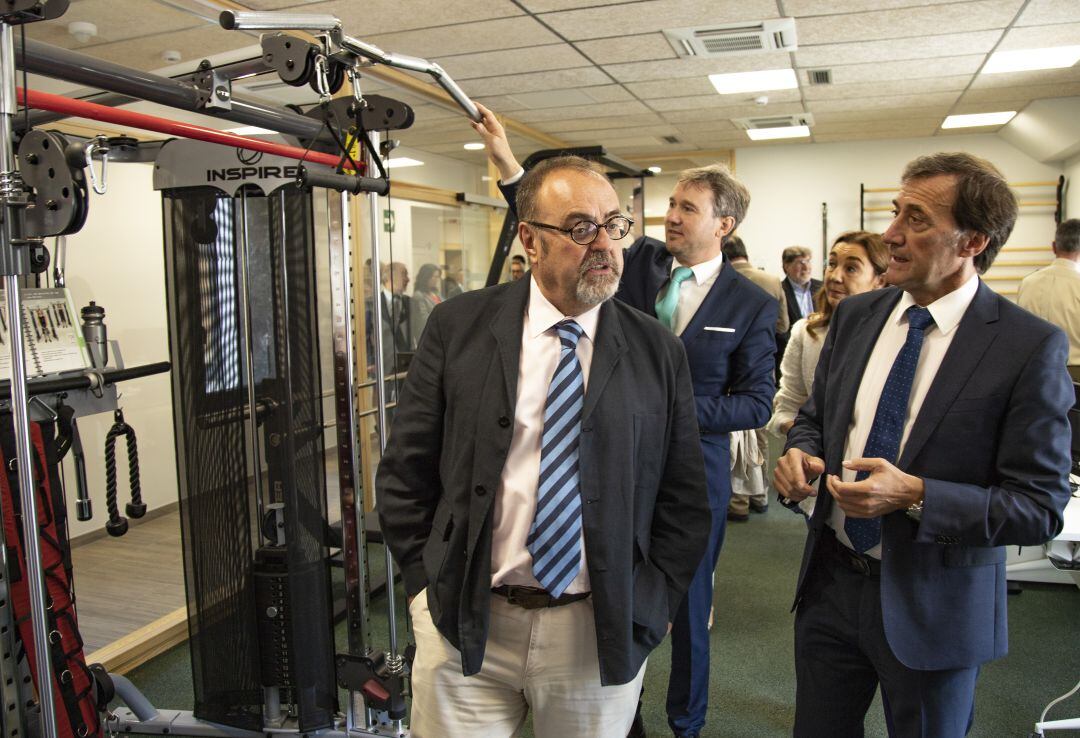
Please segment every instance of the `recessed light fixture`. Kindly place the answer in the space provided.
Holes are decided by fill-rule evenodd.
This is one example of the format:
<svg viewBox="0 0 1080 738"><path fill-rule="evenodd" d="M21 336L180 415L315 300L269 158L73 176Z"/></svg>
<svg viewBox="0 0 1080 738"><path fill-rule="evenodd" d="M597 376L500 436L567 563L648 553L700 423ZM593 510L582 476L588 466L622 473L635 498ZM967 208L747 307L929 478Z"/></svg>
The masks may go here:
<svg viewBox="0 0 1080 738"><path fill-rule="evenodd" d="M268 129L255 126L241 126L239 127L225 129L225 132L241 135L252 135L275 134L278 132Z"/></svg>
<svg viewBox="0 0 1080 738"><path fill-rule="evenodd" d="M793 69L776 69L760 71L709 75L709 79L719 94L731 94L773 90L797 88L798 84L797 78Z"/></svg>
<svg viewBox="0 0 1080 738"><path fill-rule="evenodd" d="M992 54L981 71L988 74L1063 68L1072 67L1080 58L1080 45L1070 45L1044 48L996 52Z"/></svg>
<svg viewBox="0 0 1080 738"><path fill-rule="evenodd" d="M98 28L94 23L86 21L72 21L67 26L68 33L81 43L86 43L92 38L96 37L98 33Z"/></svg>
<svg viewBox="0 0 1080 738"><path fill-rule="evenodd" d="M386 168L401 168L419 166L425 165L422 161L407 157L398 157L387 160L384 164Z"/></svg>
<svg viewBox="0 0 1080 738"><path fill-rule="evenodd" d="M748 129L746 132L749 138L755 141L807 137L811 136L809 126L801 125L799 126L789 126L773 128Z"/></svg>
<svg viewBox="0 0 1080 738"><path fill-rule="evenodd" d="M1016 115L1016 111L1004 111L1000 112L958 115L951 115L946 118L941 127L945 129L1002 125L1008 122Z"/></svg>
<svg viewBox="0 0 1080 738"><path fill-rule="evenodd" d="M464 144L464 150L476 151L485 149L485 144L480 142L470 142Z"/></svg>
<svg viewBox="0 0 1080 738"><path fill-rule="evenodd" d="M647 171L648 171L654 174L659 174L662 172L662 168L659 166L654 166L656 165L648 167Z"/></svg>

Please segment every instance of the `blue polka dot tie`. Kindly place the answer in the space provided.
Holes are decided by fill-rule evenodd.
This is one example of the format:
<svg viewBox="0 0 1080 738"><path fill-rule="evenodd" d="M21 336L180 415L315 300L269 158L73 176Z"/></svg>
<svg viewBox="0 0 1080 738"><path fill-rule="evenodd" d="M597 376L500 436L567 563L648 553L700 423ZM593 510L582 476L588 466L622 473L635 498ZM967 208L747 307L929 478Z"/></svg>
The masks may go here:
<svg viewBox="0 0 1080 738"><path fill-rule="evenodd" d="M690 267L680 266L674 269L669 280L668 287L662 298L657 299L655 306L656 317L670 329L674 330L675 323L674 319L677 309L681 284L693 275L693 271Z"/></svg>
<svg viewBox="0 0 1080 738"><path fill-rule="evenodd" d="M929 311L925 308L914 305L906 310L909 325L906 339L893 364L882 391L869 435L862 456L866 458L881 458L894 464L898 457L911 389L926 330L934 321ZM879 543L881 535L881 518L856 518L846 517L844 529L856 552L863 553ZM855 481L860 481L870 476L867 471L858 471Z"/></svg>
<svg viewBox="0 0 1080 738"><path fill-rule="evenodd" d="M579 442L584 393L584 381L581 367L576 354L576 346L584 330L575 321L567 319L555 325L561 344L560 360L550 383L545 405L535 518L526 540L526 546L533 558L533 573L538 582L554 597L561 596L578 574L580 567L580 538L582 527L579 476Z"/></svg>

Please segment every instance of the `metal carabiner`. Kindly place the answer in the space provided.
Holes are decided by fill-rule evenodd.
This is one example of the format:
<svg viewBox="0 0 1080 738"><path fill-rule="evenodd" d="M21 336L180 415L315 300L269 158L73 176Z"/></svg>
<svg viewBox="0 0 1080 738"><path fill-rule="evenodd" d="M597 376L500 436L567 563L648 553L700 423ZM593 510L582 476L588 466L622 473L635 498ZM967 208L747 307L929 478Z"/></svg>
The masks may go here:
<svg viewBox="0 0 1080 738"><path fill-rule="evenodd" d="M324 103L332 98L329 88L329 67L326 56L320 53L316 55L315 60L314 79L316 90L319 95L320 103Z"/></svg>
<svg viewBox="0 0 1080 738"><path fill-rule="evenodd" d="M107 167L109 149L108 140L104 135L99 134L86 145L86 160L92 187L94 192L99 195L104 195L107 191L106 171ZM101 172L101 176L99 181L93 165L93 154L99 151L102 151L101 157L102 161Z"/></svg>

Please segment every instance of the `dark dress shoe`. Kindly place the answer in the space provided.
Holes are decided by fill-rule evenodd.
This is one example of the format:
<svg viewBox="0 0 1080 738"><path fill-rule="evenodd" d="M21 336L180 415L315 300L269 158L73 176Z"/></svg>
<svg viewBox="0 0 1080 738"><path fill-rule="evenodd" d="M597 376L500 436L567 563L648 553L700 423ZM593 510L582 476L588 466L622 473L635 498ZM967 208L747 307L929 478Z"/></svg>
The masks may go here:
<svg viewBox="0 0 1080 738"><path fill-rule="evenodd" d="M739 513L729 510L727 513L727 520L734 522L745 522L749 520L749 513Z"/></svg>
<svg viewBox="0 0 1080 738"><path fill-rule="evenodd" d="M750 510L755 513L766 513L768 509L768 503L766 502L763 503L759 501L751 499L749 504L750 506Z"/></svg>

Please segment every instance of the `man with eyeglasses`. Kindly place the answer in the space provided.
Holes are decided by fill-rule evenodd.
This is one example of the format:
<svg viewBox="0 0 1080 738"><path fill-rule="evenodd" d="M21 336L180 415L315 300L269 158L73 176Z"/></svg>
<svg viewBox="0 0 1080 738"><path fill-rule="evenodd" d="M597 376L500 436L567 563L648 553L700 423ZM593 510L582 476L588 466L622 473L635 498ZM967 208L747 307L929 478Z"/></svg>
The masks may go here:
<svg viewBox="0 0 1080 738"><path fill-rule="evenodd" d="M710 540L673 622L671 673L666 703L669 725L676 736L699 736L704 730L708 702L710 614L713 602L713 572L722 546L731 491L729 433L761 427L768 421L774 389L775 343L773 332L780 308L777 300L725 263L720 246L744 218L750 199L747 189L724 167L716 165L684 171L671 195L665 222L666 244L647 237L638 238L625 252L625 265L617 298L660 320L681 340L687 355L693 384L701 447L706 464L708 501L712 522ZM479 105L483 118L472 126L484 139L489 156L501 173L500 187L511 203L514 183L523 170L512 154L504 129L491 111ZM631 735L645 734L639 718Z"/></svg>
<svg viewBox="0 0 1080 738"><path fill-rule="evenodd" d="M476 735L499 738L517 735L530 711L536 738L625 735L633 719L648 654L666 635L709 537L705 476L689 369L678 339L654 320L614 299L623 266L621 244L631 226L610 183L581 158L568 157L545 161L521 180L517 200L520 239L533 269L525 279L462 294L434 308L408 374L376 480L382 529L403 577L417 644L412 673L411 735L418 738Z"/></svg>

